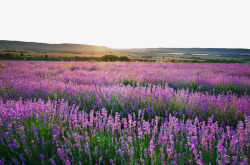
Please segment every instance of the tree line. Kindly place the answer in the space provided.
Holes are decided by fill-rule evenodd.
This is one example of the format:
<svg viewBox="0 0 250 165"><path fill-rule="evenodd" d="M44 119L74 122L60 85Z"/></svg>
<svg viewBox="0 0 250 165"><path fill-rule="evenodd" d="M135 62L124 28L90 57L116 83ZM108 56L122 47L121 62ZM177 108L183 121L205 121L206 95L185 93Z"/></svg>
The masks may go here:
<svg viewBox="0 0 250 165"><path fill-rule="evenodd" d="M36 55L26 55L23 53L18 54L6 53L2 53L4 54L0 54L0 60L21 60L32 61L30 60L37 61L108 61L130 61L130 59L126 56L119 56L121 57L114 55L105 55L101 57L90 57L72 56L56 56L40 55L42 56Z"/></svg>

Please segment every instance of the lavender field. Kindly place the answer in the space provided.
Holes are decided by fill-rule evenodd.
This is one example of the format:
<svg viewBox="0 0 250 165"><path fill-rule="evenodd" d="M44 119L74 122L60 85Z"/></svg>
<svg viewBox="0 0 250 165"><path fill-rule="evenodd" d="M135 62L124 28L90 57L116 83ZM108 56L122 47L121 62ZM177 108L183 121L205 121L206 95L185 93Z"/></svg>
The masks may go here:
<svg viewBox="0 0 250 165"><path fill-rule="evenodd" d="M250 164L250 64L165 63L85 62L66 62L0 61L0 164L119 164L235 164L245 165Z"/></svg>

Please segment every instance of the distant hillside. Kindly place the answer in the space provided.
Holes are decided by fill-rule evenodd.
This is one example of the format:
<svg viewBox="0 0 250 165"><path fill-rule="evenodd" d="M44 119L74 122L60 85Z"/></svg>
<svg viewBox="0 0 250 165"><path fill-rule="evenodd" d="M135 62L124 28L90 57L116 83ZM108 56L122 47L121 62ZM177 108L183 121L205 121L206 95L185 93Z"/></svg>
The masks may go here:
<svg viewBox="0 0 250 165"><path fill-rule="evenodd" d="M110 50L110 48L102 46L85 45L81 44L52 44L42 43L30 42L14 41L0 40L0 49L5 50L43 50L62 51L79 51L77 52L84 51L106 51Z"/></svg>
<svg viewBox="0 0 250 165"><path fill-rule="evenodd" d="M113 51L115 52L138 53L143 53L141 54L148 53L146 54L154 53L158 53L158 54L162 53L177 54L208 55L237 55L235 56L242 55L250 55L250 49L225 48L148 48L142 49L144 48L134 49L113 49L103 46L99 46L80 44L54 44L42 43L30 42L14 41L0 40L0 49L2 50L23 51L21 50L28 51L52 51L73 52L109 52L109 53Z"/></svg>
<svg viewBox="0 0 250 165"><path fill-rule="evenodd" d="M250 49L225 48L147 48L145 49L126 49L128 50L123 49L122 51L140 52L150 52L167 53L172 53L189 54L200 54L217 55L250 55Z"/></svg>

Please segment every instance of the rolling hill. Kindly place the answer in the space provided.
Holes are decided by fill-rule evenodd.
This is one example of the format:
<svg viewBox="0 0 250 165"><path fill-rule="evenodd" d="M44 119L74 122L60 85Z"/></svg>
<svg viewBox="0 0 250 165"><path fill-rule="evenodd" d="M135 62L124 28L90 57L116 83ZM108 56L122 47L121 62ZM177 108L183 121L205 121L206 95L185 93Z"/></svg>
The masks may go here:
<svg viewBox="0 0 250 165"><path fill-rule="evenodd" d="M81 44L50 44L46 43L28 42L16 41L0 40L0 49L5 50L18 50L18 51L22 50L26 50L30 51L34 50L38 50L57 51L78 51L76 52L85 51L99 51L101 52L110 50L111 49L103 46L97 46Z"/></svg>
<svg viewBox="0 0 250 165"><path fill-rule="evenodd" d="M250 55L250 49L234 48L149 48L127 49L114 49L103 46L99 46L80 44L70 44L66 43L60 44L50 44L46 43L28 42L16 41L0 40L0 48L3 52L3 50L22 51L52 51L73 52L108 52L112 51L116 52L137 53L148 53L146 54L154 53L171 54L175 54L202 55L235 55L233 56L242 55Z"/></svg>

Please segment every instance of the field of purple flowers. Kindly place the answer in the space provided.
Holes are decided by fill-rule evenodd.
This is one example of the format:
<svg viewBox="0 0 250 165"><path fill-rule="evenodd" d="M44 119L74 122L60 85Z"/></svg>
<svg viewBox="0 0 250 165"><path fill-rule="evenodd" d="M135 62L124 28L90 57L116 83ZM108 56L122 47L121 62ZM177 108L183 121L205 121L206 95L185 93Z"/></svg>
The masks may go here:
<svg viewBox="0 0 250 165"><path fill-rule="evenodd" d="M140 63L68 62L0 61L0 164L238 164L242 165L250 163L250 64L202 64L172 63Z"/></svg>

